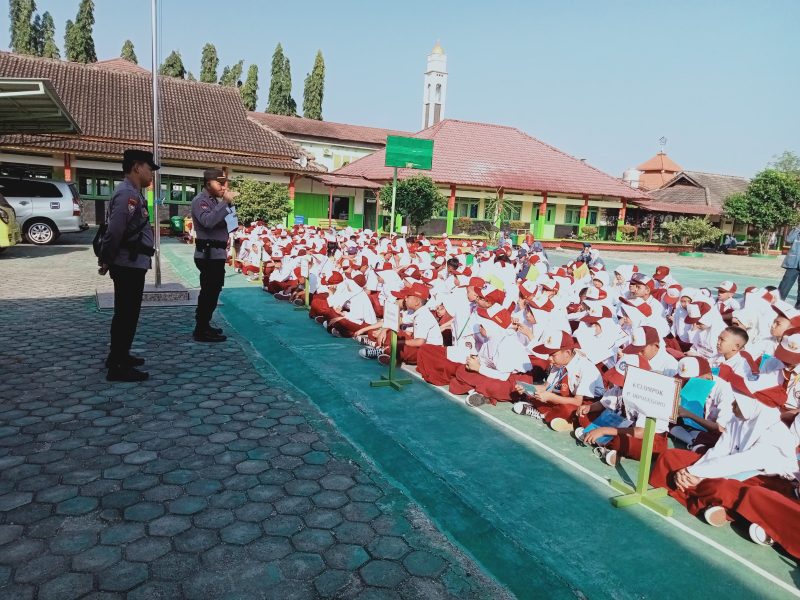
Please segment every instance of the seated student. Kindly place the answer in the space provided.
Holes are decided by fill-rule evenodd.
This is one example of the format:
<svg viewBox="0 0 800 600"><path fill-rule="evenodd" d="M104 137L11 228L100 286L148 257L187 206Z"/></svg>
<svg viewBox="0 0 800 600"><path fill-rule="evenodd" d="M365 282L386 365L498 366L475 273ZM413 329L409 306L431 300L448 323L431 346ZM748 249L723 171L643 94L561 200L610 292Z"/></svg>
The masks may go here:
<svg viewBox="0 0 800 600"><path fill-rule="evenodd" d="M601 399L591 404L584 404L576 410L580 427L575 430L576 438L593 447L596 454L608 465L615 466L621 457L637 460L641 459L642 442L646 420L645 416L625 405L622 399L622 390L628 366L650 370L645 360L636 355L626 355L604 374L603 379L608 386ZM667 436L668 422L660 419L656 423L656 434L654 440L653 453L654 457L667 449ZM599 426L585 433L586 429L606 411L614 413L613 421L620 423L616 426ZM610 435L611 440L604 440Z"/></svg>
<svg viewBox="0 0 800 600"><path fill-rule="evenodd" d="M755 476L772 475L791 477L797 470L796 441L783 423L778 409L750 396L736 392L733 404L733 416L716 445L702 456L688 450L670 449L660 455L650 477L650 484L655 487L666 488L671 496L683 504L692 515L702 516L710 525L723 526L730 518L729 511L733 510L745 480Z"/></svg>
<svg viewBox="0 0 800 600"><path fill-rule="evenodd" d="M427 343L418 349L416 369L428 383L439 386L448 385L461 365L465 365L469 357L479 350L478 336L480 335L477 308L478 291L484 287L485 283L482 279L460 276L451 296L444 299L443 305L448 314L452 316L450 323L450 345L446 347ZM465 286L462 280L466 280Z"/></svg>
<svg viewBox="0 0 800 600"><path fill-rule="evenodd" d="M741 306L739 302L733 297L738 288L735 283L731 281L724 281L717 286L717 301L716 306L726 323L731 323L732 314L735 310L739 310Z"/></svg>
<svg viewBox="0 0 800 600"><path fill-rule="evenodd" d="M576 351L577 345L570 333L559 331L548 336L543 344L534 349L537 354L545 354L549 356L550 372L544 384L535 386L536 392L532 397L520 385L515 387L516 394L531 400L515 402L512 410L520 415L542 420L554 430L561 432L573 430L577 410L584 402L603 396L604 388L599 370L583 354Z"/></svg>
<svg viewBox="0 0 800 600"><path fill-rule="evenodd" d="M729 366L734 372L743 377L749 377L753 370L758 371L758 365L751 364L749 355L745 356L743 350L749 339L747 332L743 329L738 327L729 326L720 333L716 344L717 353L708 361L711 367L717 369L724 365Z"/></svg>
<svg viewBox="0 0 800 600"><path fill-rule="evenodd" d="M689 333L689 340L692 344L686 355L700 356L709 360L716 355L717 341L721 332L725 329L726 325L721 316L707 301L697 301L690 304L687 309L686 324L691 325Z"/></svg>
<svg viewBox="0 0 800 600"><path fill-rule="evenodd" d="M622 354L635 354L646 361L651 371L672 377L678 372L678 361L666 351L666 345L655 329L649 326L638 326L631 332L631 343L622 350Z"/></svg>
<svg viewBox="0 0 800 600"><path fill-rule="evenodd" d="M500 401L510 401L516 378L530 370L527 352L520 342L511 326L512 322L510 312L498 303L486 308L478 308L477 314L481 335L485 340L478 351L470 355L465 364L459 366L449 384L449 392L460 395L468 394L466 402L474 408L487 403L495 404Z"/></svg>
<svg viewBox="0 0 800 600"><path fill-rule="evenodd" d="M702 414L698 414L680 406L678 412L681 423L673 426L670 430L670 435L686 444L689 450L702 454L716 443L733 415L732 405L734 397L732 388L728 382L712 375L711 368L707 360L700 357L686 357L679 361L678 377L682 378L685 389L691 379L702 379L715 382L704 398L691 398L691 400L702 402L704 407Z"/></svg>
<svg viewBox="0 0 800 600"><path fill-rule="evenodd" d="M394 297L403 301L409 317L407 325L402 325L397 338L398 362L408 364L417 364L417 351L425 344L443 345L442 334L435 316L427 305L429 297L429 289L425 284L418 282L397 292L392 292ZM360 357L369 359L378 358L381 364L389 365L390 358L389 330L382 328L383 322L377 322L372 329L380 328L376 336L376 346L364 348L359 351ZM362 334L369 330L361 328L357 333Z"/></svg>
<svg viewBox="0 0 800 600"><path fill-rule="evenodd" d="M763 356L767 350L774 351L774 347L766 342L759 329L759 318L754 310L743 308L733 312L731 316L731 322L732 326L739 327L745 330L748 336L748 342L743 349L752 359L755 364L759 364ZM758 371L758 369L750 369L754 371Z"/></svg>
<svg viewBox="0 0 800 600"><path fill-rule="evenodd" d="M776 542L782 546L785 551L800 560L800 470L791 478L761 476L749 479L744 483L758 483L744 486L733 509L736 515L750 523L748 531L751 540L758 544L771 546ZM796 441L800 446L800 416L795 419L791 430Z"/></svg>
<svg viewBox="0 0 800 600"><path fill-rule="evenodd" d="M373 325L378 321L365 288L366 284L366 278L362 273L358 273L352 278L346 279L343 285L347 288L347 297L341 303L332 307L333 314L329 315L327 327L330 333L336 337L353 337L357 331L366 325Z"/></svg>

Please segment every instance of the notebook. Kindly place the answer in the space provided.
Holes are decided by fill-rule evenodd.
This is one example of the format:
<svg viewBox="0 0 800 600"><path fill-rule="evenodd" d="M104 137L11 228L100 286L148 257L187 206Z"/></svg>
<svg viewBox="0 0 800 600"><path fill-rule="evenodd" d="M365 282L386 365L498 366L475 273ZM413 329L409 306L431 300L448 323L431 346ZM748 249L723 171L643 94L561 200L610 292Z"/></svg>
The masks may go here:
<svg viewBox="0 0 800 600"><path fill-rule="evenodd" d="M685 409L699 416L704 416L706 403L709 395L715 384L714 380L710 380L699 378L690 378L681 390L680 399L680 405ZM686 426L702 431L708 431L692 419L684 417L683 421Z"/></svg>
<svg viewBox="0 0 800 600"><path fill-rule="evenodd" d="M600 427L626 428L631 426L633 422L625 418L619 414L606 408L592 423L584 428L584 435L589 432ZM607 435L601 437L596 440L596 445L603 446L610 442L614 436Z"/></svg>

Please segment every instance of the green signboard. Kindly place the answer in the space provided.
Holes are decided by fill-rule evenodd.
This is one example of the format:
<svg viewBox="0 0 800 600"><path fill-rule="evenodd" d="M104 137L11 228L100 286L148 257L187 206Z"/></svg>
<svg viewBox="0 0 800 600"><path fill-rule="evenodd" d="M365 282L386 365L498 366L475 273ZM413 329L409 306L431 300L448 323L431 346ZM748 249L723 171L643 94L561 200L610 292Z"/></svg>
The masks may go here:
<svg viewBox="0 0 800 600"><path fill-rule="evenodd" d="M431 170L432 166L433 150L433 140L425 139L396 136L387 136L385 167L408 168L427 170Z"/></svg>

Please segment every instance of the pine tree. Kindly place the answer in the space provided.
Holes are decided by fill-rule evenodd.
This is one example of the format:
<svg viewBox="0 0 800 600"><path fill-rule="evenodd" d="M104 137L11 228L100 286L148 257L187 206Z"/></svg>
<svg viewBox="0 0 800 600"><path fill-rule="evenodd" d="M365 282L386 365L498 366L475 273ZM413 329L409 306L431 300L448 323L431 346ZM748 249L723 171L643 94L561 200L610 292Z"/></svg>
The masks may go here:
<svg viewBox="0 0 800 600"><path fill-rule="evenodd" d="M36 56L41 56L44 44L44 34L42 20L38 12L35 16L31 25L31 30L32 42L31 44L32 54Z"/></svg>
<svg viewBox="0 0 800 600"><path fill-rule="evenodd" d="M268 102L266 112L274 114L288 115L293 116L296 114L296 104L291 95L291 83L290 64L288 58L285 57L281 44L279 42L274 52L271 67L271 77Z"/></svg>
<svg viewBox="0 0 800 600"><path fill-rule="evenodd" d="M19 37L17 29L17 23L20 11L20 4L21 0L9 0L9 20L10 42L10 47L12 51L17 51L15 50L18 46L18 39Z"/></svg>
<svg viewBox="0 0 800 600"><path fill-rule="evenodd" d="M41 25L43 42L40 54L42 57L54 59L60 59L60 52L55 40L55 25L52 15L48 12L44 12L42 16Z"/></svg>
<svg viewBox="0 0 800 600"><path fill-rule="evenodd" d="M185 78L186 72L180 53L176 51L172 51L159 68L159 74L182 79Z"/></svg>
<svg viewBox="0 0 800 600"><path fill-rule="evenodd" d="M207 83L217 83L217 70L219 62L216 49L214 45L210 43L204 45L202 51L201 62L200 81Z"/></svg>
<svg viewBox="0 0 800 600"><path fill-rule="evenodd" d="M34 14L36 10L35 0L16 0L10 6L10 12L13 12L14 21L12 23L12 43L11 50L17 53L31 55L37 55L37 26L34 20Z"/></svg>
<svg viewBox="0 0 800 600"><path fill-rule="evenodd" d="M255 111L257 103L258 79L258 66L254 64L249 67L246 81L240 89L243 104L248 111Z"/></svg>
<svg viewBox="0 0 800 600"><path fill-rule="evenodd" d="M219 81L221 85L236 87L241 78L243 70L243 65L244 61L242 60L230 67L225 67Z"/></svg>
<svg viewBox="0 0 800 600"><path fill-rule="evenodd" d="M74 62L89 63L97 61L94 41L92 35L93 26L95 22L94 13L94 0L81 0L75 22L67 20L65 39L65 52L67 60Z"/></svg>
<svg viewBox="0 0 800 600"><path fill-rule="evenodd" d="M130 39L126 39L122 47L120 57L133 63L138 65L138 59L136 55L133 43Z"/></svg>
<svg viewBox="0 0 800 600"><path fill-rule="evenodd" d="M311 119L322 120L322 107L324 92L324 85L325 69L324 60L321 51L318 50L313 68L311 73L307 75L304 85L303 112L303 116Z"/></svg>
<svg viewBox="0 0 800 600"><path fill-rule="evenodd" d="M196 83L197 79L196 78L190 70L187 74L186 79L189 81L195 81Z"/></svg>

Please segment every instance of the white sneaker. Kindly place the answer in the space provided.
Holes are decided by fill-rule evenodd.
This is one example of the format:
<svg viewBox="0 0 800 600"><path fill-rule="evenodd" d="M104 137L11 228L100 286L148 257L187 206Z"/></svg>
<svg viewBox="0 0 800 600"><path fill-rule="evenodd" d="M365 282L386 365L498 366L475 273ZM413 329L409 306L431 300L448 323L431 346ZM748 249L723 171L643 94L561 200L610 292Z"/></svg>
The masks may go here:
<svg viewBox="0 0 800 600"><path fill-rule="evenodd" d="M582 442L583 442L584 431L584 427L577 427L574 431L574 435L576 439Z"/></svg>
<svg viewBox="0 0 800 600"><path fill-rule="evenodd" d="M322 323L323 328L327 329L328 327L328 321L326 320L325 319Z"/></svg>
<svg viewBox="0 0 800 600"><path fill-rule="evenodd" d="M358 353L362 358L369 359L374 359L379 357L383 353L382 349L378 348L361 348Z"/></svg>
<svg viewBox="0 0 800 600"><path fill-rule="evenodd" d="M332 331L330 332L333 337L340 338L342 337L342 335L336 328L330 330Z"/></svg>
<svg viewBox="0 0 800 600"><path fill-rule="evenodd" d="M370 337L366 334L362 334L353 338L355 341L363 345L371 345L372 341Z"/></svg>
<svg viewBox="0 0 800 600"><path fill-rule="evenodd" d="M705 521L709 524L715 527L722 527L728 523L726 509L721 506L713 506L706 509L703 514Z"/></svg>
<svg viewBox="0 0 800 600"><path fill-rule="evenodd" d="M512 409L515 413L522 416L526 416L540 421L544 420L544 416L537 410L533 404L525 402L517 402L513 405Z"/></svg>
<svg viewBox="0 0 800 600"><path fill-rule="evenodd" d="M773 546L774 541L761 526L755 523L749 525L748 533L750 538L755 544L766 546Z"/></svg>
<svg viewBox="0 0 800 600"><path fill-rule="evenodd" d="M466 404L476 408L486 404L488 402L487 398L483 395L475 391L471 391L468 395L466 399Z"/></svg>
<svg viewBox="0 0 800 600"><path fill-rule="evenodd" d="M570 432L574 430L574 427L572 423L563 418L557 417L550 422L551 429L557 432Z"/></svg>
<svg viewBox="0 0 800 600"><path fill-rule="evenodd" d="M615 467L618 461L618 455L616 451L602 446L595 446L592 451L601 461L610 466Z"/></svg>

